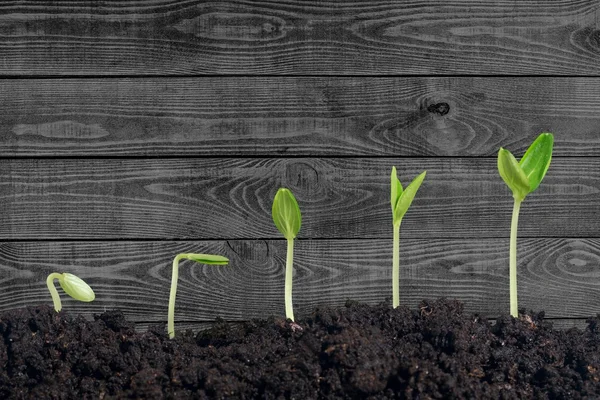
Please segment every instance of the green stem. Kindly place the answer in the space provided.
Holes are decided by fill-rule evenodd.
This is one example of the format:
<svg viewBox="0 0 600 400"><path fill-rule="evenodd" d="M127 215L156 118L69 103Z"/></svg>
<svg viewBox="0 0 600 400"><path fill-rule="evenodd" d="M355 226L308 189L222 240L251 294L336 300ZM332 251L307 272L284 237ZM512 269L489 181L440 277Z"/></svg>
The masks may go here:
<svg viewBox="0 0 600 400"><path fill-rule="evenodd" d="M291 239L287 239L287 256L286 260L285 283L285 301L286 317L294 321L294 317L292 301L292 294L293 272L293 252L294 242L292 237Z"/></svg>
<svg viewBox="0 0 600 400"><path fill-rule="evenodd" d="M392 278L393 300L393 308L397 308L399 305L399 247L400 225L401 220L397 222L399 223L393 225L393 263Z"/></svg>
<svg viewBox="0 0 600 400"><path fill-rule="evenodd" d="M518 318L517 279L517 238L518 220L521 202L522 200L515 199L512 217L511 227L510 244L509 276L510 286L510 310L511 316Z"/></svg>
<svg viewBox="0 0 600 400"><path fill-rule="evenodd" d="M168 312L168 332L170 339L174 338L175 334L174 325L174 315L176 294L177 290L179 260L186 258L186 254L179 254L173 259L172 276L171 289L170 294Z"/></svg>
<svg viewBox="0 0 600 400"><path fill-rule="evenodd" d="M58 273L51 273L47 278L46 282L53 301L54 307L56 312L60 312L62 308L60 297L56 288L54 284L54 280L57 279L59 280L62 279L62 274Z"/></svg>

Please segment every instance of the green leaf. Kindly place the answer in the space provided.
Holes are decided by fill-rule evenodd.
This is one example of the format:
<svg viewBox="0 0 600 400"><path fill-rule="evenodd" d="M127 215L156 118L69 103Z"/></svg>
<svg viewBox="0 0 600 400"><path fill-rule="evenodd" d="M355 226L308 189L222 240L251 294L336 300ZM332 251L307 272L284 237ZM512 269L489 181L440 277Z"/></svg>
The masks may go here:
<svg viewBox="0 0 600 400"><path fill-rule="evenodd" d="M89 285L81 279L73 274L67 273L63 273L59 279L59 283L62 288L66 294L79 301L86 302L90 302L95 299L95 295L93 291Z"/></svg>
<svg viewBox="0 0 600 400"><path fill-rule="evenodd" d="M394 210L393 221L394 225L400 223L402 218L408 210L414 198L426 175L426 170L418 176L405 188L403 192L398 199L395 206Z"/></svg>
<svg viewBox="0 0 600 400"><path fill-rule="evenodd" d="M291 239L295 238L299 231L301 226L301 213L297 202L294 196L290 190L285 188L280 188L275 196L272 207L272 216L274 223L279 231L283 234L286 239Z"/></svg>
<svg viewBox="0 0 600 400"><path fill-rule="evenodd" d="M391 200L392 212L395 213L396 203L397 205L398 200L403 193L403 189L401 183L397 177L397 172L395 166L393 166L391 176Z"/></svg>
<svg viewBox="0 0 600 400"><path fill-rule="evenodd" d="M511 152L501 147L498 154L498 169L502 178L512 191L515 198L521 201L525 198L530 191L530 185L529 180L525 173Z"/></svg>
<svg viewBox="0 0 600 400"><path fill-rule="evenodd" d="M201 254L197 254L191 253L189 254L185 254L185 258L192 260L199 263L210 265L228 265L229 259L225 257L219 255Z"/></svg>
<svg viewBox="0 0 600 400"><path fill-rule="evenodd" d="M549 167L552 157L553 143L554 139L552 133L541 133L528 149L523 157L520 161L519 164L529 180L529 193L533 192L538 187L545 175Z"/></svg>

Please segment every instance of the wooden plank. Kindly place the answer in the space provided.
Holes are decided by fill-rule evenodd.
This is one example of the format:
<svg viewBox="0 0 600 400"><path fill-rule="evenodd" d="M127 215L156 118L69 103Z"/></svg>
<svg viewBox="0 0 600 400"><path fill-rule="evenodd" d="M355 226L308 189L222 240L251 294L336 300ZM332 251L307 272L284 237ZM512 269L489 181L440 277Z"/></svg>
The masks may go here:
<svg viewBox="0 0 600 400"><path fill-rule="evenodd" d="M0 51L3 57L0 73L15 75L36 75L241 74L497 74L598 74L600 70L600 48L597 1L555 1L529 0L516 7L511 3L484 1L472 2L372 1L321 2L317 1L244 2L239 0L224 2L184 1L127 1L113 0L94 5L83 2L38 1L33 4L5 1L0 7Z"/></svg>
<svg viewBox="0 0 600 400"><path fill-rule="evenodd" d="M573 319L567 318L569 319L550 319L549 322L552 322L554 330L555 329L567 330L572 328L576 328L580 330L584 330L589 326L585 319ZM182 326L183 329L191 329L195 331L198 331L210 328L210 326L202 325L198 324L197 326Z"/></svg>
<svg viewBox="0 0 600 400"><path fill-rule="evenodd" d="M85 279L95 289L97 300L92 303L80 303L64 298L64 309L88 315L116 308L122 309L129 319L146 323L166 320L172 258L180 252L198 252L223 255L231 259L228 266L193 265L189 260L181 263L176 312L177 319L186 322L213 322L217 316L233 321L284 314L283 292L286 246L285 240L261 241L230 241L141 242L36 242L0 243L0 261L1 275L0 310L51 302L45 283L46 274L55 271L69 271ZM465 311L492 318L509 310L508 267L508 239L402 239L400 246L400 303L416 310L421 299L444 297L457 298L465 302ZM391 240L356 239L352 240L298 240L295 245L294 306L298 316L307 315L318 305L342 306L349 298L374 305L391 298ZM520 306L528 310L545 311L548 318L584 318L597 314L600 294L600 239L560 239L521 239L518 246L518 285Z"/></svg>
<svg viewBox="0 0 600 400"><path fill-rule="evenodd" d="M521 154L541 131L553 132L556 137L555 156L600 156L600 78L390 78L221 77L214 78L75 79L63 80L0 80L0 157L29 156L224 156L239 155L287 156L294 155L323 156L494 156L501 145Z"/></svg>
<svg viewBox="0 0 600 400"><path fill-rule="evenodd" d="M232 239L281 238L271 219L272 200L279 187L289 187L298 199L304 217L299 238L387 238L391 237L391 215L389 199L389 176L392 165L397 165L401 182L406 185L420 172L427 169L428 175L402 225L402 238L456 237L508 237L513 203L511 193L497 173L497 159L394 158L357 158L325 159L313 158L267 159L254 158L190 159L50 159L0 160L0 239L138 239ZM522 205L519 223L519 237L600 237L598 221L595 216L600 214L600 158L555 158L543 183Z"/></svg>

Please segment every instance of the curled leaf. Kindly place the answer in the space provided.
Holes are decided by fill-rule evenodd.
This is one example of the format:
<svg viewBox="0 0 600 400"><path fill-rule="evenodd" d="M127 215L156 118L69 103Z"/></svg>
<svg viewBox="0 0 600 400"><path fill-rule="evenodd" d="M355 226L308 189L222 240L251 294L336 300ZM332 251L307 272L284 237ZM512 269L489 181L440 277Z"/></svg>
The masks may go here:
<svg viewBox="0 0 600 400"><path fill-rule="evenodd" d="M529 180L529 193L533 192L538 187L545 175L549 167L552 158L553 142L553 135L550 133L541 133L528 149L523 157L518 163Z"/></svg>
<svg viewBox="0 0 600 400"><path fill-rule="evenodd" d="M229 259L223 256L218 255L202 254L189 253L184 255L184 257L190 260L200 263L210 265L228 265Z"/></svg>
<svg viewBox="0 0 600 400"><path fill-rule="evenodd" d="M296 237L301 227L301 213L297 202L294 196L290 190L285 188L280 188L275 196L272 207L272 217L275 225L279 231L283 234L286 239L292 239Z"/></svg>
<svg viewBox="0 0 600 400"><path fill-rule="evenodd" d="M66 294L79 301L86 302L90 302L95 299L95 295L93 291L89 285L81 279L73 274L67 273L63 273L61 278L59 278L59 283L62 288Z"/></svg>

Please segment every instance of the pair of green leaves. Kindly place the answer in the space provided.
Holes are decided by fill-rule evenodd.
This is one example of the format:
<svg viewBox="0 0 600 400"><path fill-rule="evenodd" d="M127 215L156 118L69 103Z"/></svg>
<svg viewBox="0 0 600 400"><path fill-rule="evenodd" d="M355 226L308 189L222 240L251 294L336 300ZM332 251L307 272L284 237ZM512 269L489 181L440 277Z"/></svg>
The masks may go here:
<svg viewBox="0 0 600 400"><path fill-rule="evenodd" d="M294 196L290 190L286 188L280 188L276 194L272 206L272 216L274 223L279 231L281 232L286 239L290 240L296 238L301 226L301 213L297 202Z"/></svg>
<svg viewBox="0 0 600 400"><path fill-rule="evenodd" d="M401 224L400 223L403 217L408 210L414 198L426 175L426 170L418 176L403 190L402 185L397 176L397 172L395 167L393 166L391 176L391 203L393 215L393 225Z"/></svg>
<svg viewBox="0 0 600 400"><path fill-rule="evenodd" d="M551 161L554 137L551 133L541 133L528 149L522 159L518 162L510 151L500 147L498 155L498 169L502 178L512 191L515 199L520 202L530 193L537 189L548 169Z"/></svg>

